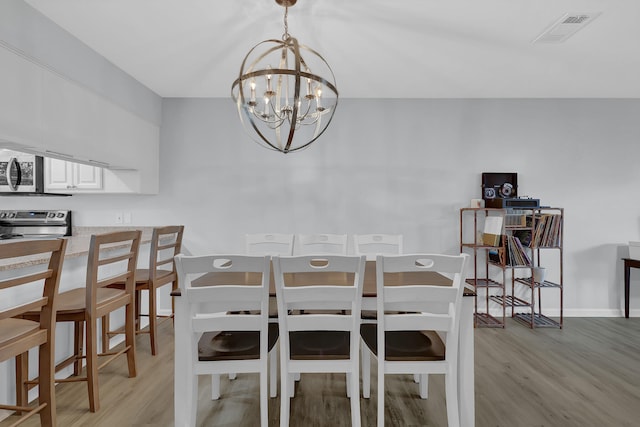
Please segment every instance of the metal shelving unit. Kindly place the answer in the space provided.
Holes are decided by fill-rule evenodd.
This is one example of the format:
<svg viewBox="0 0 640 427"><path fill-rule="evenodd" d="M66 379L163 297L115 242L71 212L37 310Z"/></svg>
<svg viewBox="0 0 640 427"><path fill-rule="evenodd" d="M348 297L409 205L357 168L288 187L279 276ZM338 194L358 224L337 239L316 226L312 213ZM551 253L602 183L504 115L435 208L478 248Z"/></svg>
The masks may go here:
<svg viewBox="0 0 640 427"><path fill-rule="evenodd" d="M511 308L511 316L531 328L542 327L563 327L563 237L564 215L563 208L532 208L513 212L507 209L491 208L461 208L460 213L460 252L471 251L473 260L473 274L466 282L476 290L475 311L475 327L505 327L506 308ZM484 219L490 215L500 215L505 217L503 234L512 234L520 230L531 233L532 246L527 249L531 265L509 265L504 251L509 251L503 239L502 246L495 247L482 244L481 232ZM517 276L519 271L526 270L531 274L533 267L541 266L541 251L557 250L559 255L559 281L555 282L546 280L542 283L533 283L532 277L522 278ZM540 235L536 235L536 229L543 215L559 215L557 228L549 233L558 233L554 244L548 245L539 243ZM542 289L556 289L560 290L559 301L559 320L555 320L543 313L542 304ZM489 251L503 251L499 263L489 259ZM502 318L490 314L491 302L502 310ZM516 296L516 285L523 286L528 296ZM500 269L497 280L491 279L490 268ZM506 284L509 277L511 281L511 292L507 293ZM473 232L473 238L469 238L469 232ZM484 269L479 267L484 264Z"/></svg>

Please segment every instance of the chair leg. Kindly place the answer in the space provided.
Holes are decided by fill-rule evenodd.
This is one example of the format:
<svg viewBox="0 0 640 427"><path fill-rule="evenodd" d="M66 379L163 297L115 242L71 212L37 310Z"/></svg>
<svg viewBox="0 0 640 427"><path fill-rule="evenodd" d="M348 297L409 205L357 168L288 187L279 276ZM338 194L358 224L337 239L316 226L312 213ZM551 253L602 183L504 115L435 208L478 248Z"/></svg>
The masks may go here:
<svg viewBox="0 0 640 427"><path fill-rule="evenodd" d="M295 396L295 379L296 375L294 374L289 374L288 378L289 384L289 394L290 398L296 397ZM300 375L298 372L298 376Z"/></svg>
<svg viewBox="0 0 640 427"><path fill-rule="evenodd" d="M108 352L110 347L110 339L109 335L110 329L110 315L108 314L103 316L101 321L102 337L102 343L101 352L104 353Z"/></svg>
<svg viewBox="0 0 640 427"><path fill-rule="evenodd" d="M262 360L262 368L260 372L260 401L261 427L268 427L268 377L267 360Z"/></svg>
<svg viewBox="0 0 640 427"><path fill-rule="evenodd" d="M350 395L351 411L352 427L360 427L361 423L360 405L359 382L355 373L346 374L350 380Z"/></svg>
<svg viewBox="0 0 640 427"><path fill-rule="evenodd" d="M40 413L41 426L50 427L57 426L55 390L55 358L54 354L55 350L52 341L48 341L39 347L39 369L38 373L39 377L38 391L39 395L38 400L38 404L47 404ZM26 391L25 383L21 385L21 390ZM27 371L24 375L28 375ZM28 356L28 353L24 356Z"/></svg>
<svg viewBox="0 0 640 427"><path fill-rule="evenodd" d="M385 413L384 408L384 360L378 359L378 390L377 413L377 427L384 427L385 422L384 413Z"/></svg>
<svg viewBox="0 0 640 427"><path fill-rule="evenodd" d="M74 324L74 352L75 356L74 367L74 375L78 377L81 373L82 367L83 342L84 338L84 333L83 328L85 323L81 321L75 321Z"/></svg>
<svg viewBox="0 0 640 427"><path fill-rule="evenodd" d="M149 329L151 352L152 355L156 355L157 353L156 332L157 324L157 311L156 298L157 294L155 286L150 285L148 290L149 302Z"/></svg>
<svg viewBox="0 0 640 427"><path fill-rule="evenodd" d="M286 372L284 368L283 363L281 363L281 397L280 420L280 427L289 427L290 407L290 399L289 397L292 393L289 388L293 385L293 375Z"/></svg>
<svg viewBox="0 0 640 427"><path fill-rule="evenodd" d="M419 378L418 382L420 394L421 399L427 399L428 397L428 374L418 374L418 378Z"/></svg>
<svg viewBox="0 0 640 427"><path fill-rule="evenodd" d="M370 398L370 392L371 386L370 382L371 378L371 356L368 347L361 341L361 355L362 359L361 363L362 367L362 380L363 398Z"/></svg>
<svg viewBox="0 0 640 427"><path fill-rule="evenodd" d="M218 374L212 374L211 377L211 399L214 400L218 400L220 397L220 375Z"/></svg>
<svg viewBox="0 0 640 427"><path fill-rule="evenodd" d="M19 355L15 357L16 389L16 406L28 406L28 390L25 383L28 379L28 352ZM21 415L21 410L16 413Z"/></svg>
<svg viewBox="0 0 640 427"><path fill-rule="evenodd" d="M184 426L195 426L197 418L198 392L198 375L192 375L191 379L191 383L188 388L189 394L187 397L187 401L189 406L188 421Z"/></svg>
<svg viewBox="0 0 640 427"><path fill-rule="evenodd" d="M346 373L346 394L349 399L351 396L351 389L352 377L351 373ZM358 395L359 397L359 393L358 391Z"/></svg>
<svg viewBox="0 0 640 427"><path fill-rule="evenodd" d="M98 382L97 340L97 320L94 318L87 318L86 325L86 365L87 385L88 389L90 412L97 412L100 407L99 403Z"/></svg>
<svg viewBox="0 0 640 427"><path fill-rule="evenodd" d="M141 299L142 291L137 289L136 289L134 293L135 295L135 328L136 332L140 331L142 329L141 320Z"/></svg>
<svg viewBox="0 0 640 427"><path fill-rule="evenodd" d="M277 397L277 353L274 346L274 349L270 352L269 356L270 376L269 378L270 382L270 397Z"/></svg>
<svg viewBox="0 0 640 427"><path fill-rule="evenodd" d="M171 313L172 321L174 324L175 327L175 297L171 296ZM173 281L175 282L172 282L172 291L176 291L178 289L178 285L177 281Z"/></svg>
<svg viewBox="0 0 640 427"><path fill-rule="evenodd" d="M445 374L446 401L448 424L448 426L453 427L460 427L459 409L458 394L457 379L456 375L450 374Z"/></svg>
<svg viewBox="0 0 640 427"><path fill-rule="evenodd" d="M137 373L136 367L135 350L135 339L136 335L135 328L135 321L134 304L130 303L125 306L125 346L129 348L126 350L129 377L131 378L136 377Z"/></svg>

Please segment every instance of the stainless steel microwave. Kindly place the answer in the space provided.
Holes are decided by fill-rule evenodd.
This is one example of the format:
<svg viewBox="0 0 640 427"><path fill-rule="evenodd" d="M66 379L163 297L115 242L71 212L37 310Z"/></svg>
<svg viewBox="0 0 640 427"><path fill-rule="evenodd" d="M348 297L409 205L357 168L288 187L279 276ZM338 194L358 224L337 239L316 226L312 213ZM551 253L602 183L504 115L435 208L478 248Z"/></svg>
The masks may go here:
<svg viewBox="0 0 640 427"><path fill-rule="evenodd" d="M44 193L44 180L43 157L29 154L11 154L0 156L0 193Z"/></svg>

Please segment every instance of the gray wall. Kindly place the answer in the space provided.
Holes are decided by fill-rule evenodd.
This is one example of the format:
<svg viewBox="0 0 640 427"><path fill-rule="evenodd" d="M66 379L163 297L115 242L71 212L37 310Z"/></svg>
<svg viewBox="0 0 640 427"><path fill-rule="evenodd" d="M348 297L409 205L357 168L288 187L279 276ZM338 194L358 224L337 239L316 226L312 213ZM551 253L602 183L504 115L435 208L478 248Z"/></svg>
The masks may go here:
<svg viewBox="0 0 640 427"><path fill-rule="evenodd" d="M458 252L459 208L468 206L470 198L480 198L481 172L517 171L520 194L540 198L543 204L564 207L566 220L564 262L566 315L620 315L622 293L621 256L626 256L626 242L640 239L640 204L636 198L640 177L640 169L635 166L640 155L640 100L343 100L327 132L305 152L284 155L260 148L243 133L233 103L227 99L165 99L163 103L160 194L156 196L100 196L78 195L68 198L0 199L4 208L71 208L79 225L114 224L115 212L131 212L134 225L154 225L180 222L186 225L185 246L189 252L242 251L244 232L328 232L351 233L382 232L405 234L406 251ZM545 302L552 311L557 305L557 292L549 289ZM640 295L633 296L632 305L640 315Z"/></svg>

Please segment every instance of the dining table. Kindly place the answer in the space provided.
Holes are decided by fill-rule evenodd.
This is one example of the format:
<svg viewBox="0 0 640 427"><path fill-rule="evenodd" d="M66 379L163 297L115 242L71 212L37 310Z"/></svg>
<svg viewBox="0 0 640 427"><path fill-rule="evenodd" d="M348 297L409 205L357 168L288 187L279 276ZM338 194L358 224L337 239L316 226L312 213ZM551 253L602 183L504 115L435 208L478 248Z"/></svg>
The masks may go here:
<svg viewBox="0 0 640 427"><path fill-rule="evenodd" d="M472 427L475 425L474 360L474 291L463 281L465 287L460 316L459 348L458 355L458 382L460 425ZM192 286L239 285L256 286L261 285L261 273L225 272L217 271L202 275L191 282ZM285 283L295 286L353 284L353 273L319 272L284 274ZM424 284L450 286L452 282L449 278L432 271L422 272L385 273L385 285L393 286ZM369 258L366 262L363 284L363 297L361 307L363 311L375 311L377 290L376 281L376 261ZM171 293L175 302L175 331L189 330L184 323L188 315L187 304L179 298L181 290L177 289ZM186 349L187 341L176 332L175 337L175 364L176 372L182 372L188 362ZM174 384L176 396L184 395L184 383L177 374ZM270 297L275 299L276 293L272 267L270 282Z"/></svg>

